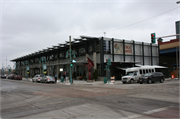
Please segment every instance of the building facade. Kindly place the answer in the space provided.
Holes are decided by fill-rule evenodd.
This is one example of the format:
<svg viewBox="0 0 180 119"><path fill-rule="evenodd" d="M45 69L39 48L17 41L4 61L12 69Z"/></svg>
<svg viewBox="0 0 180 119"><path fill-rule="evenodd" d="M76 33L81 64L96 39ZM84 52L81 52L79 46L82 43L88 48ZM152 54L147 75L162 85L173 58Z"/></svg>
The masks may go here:
<svg viewBox="0 0 180 119"><path fill-rule="evenodd" d="M159 41L158 44L159 44L160 52L160 65L162 65L168 67L168 72L163 74L167 75L165 76L168 77L172 77L170 76L174 75L174 77L178 77L179 67L179 39L174 39L169 41L163 42Z"/></svg>
<svg viewBox="0 0 180 119"><path fill-rule="evenodd" d="M118 39L102 37L98 37L80 36L80 38L75 38L71 43L71 48L76 58L71 58L77 62L73 62L73 72L76 72L77 79L82 76L85 71L86 78L88 79L88 70L86 65L87 63L87 57L93 61L94 65L91 72L95 72L95 68L98 72L98 76L99 76L98 80L102 80L106 75L106 63L107 59L111 60L110 72L111 76L115 76L115 80L120 80L122 75L124 75L124 68L132 67L137 64L142 65L159 65L159 48L158 44L154 44L141 42L138 42L131 40ZM67 76L69 76L69 72L70 62L69 58L66 56L68 55L67 51L69 50L70 42L66 40L66 43L55 46L24 56L11 60L16 63L16 72L24 77L28 74L28 77L32 77L36 74L46 73L46 75L50 75L54 76L56 74L60 78L60 74L64 73ZM45 64L47 68L46 67L44 71L43 65ZM42 59L43 56L44 62Z"/></svg>

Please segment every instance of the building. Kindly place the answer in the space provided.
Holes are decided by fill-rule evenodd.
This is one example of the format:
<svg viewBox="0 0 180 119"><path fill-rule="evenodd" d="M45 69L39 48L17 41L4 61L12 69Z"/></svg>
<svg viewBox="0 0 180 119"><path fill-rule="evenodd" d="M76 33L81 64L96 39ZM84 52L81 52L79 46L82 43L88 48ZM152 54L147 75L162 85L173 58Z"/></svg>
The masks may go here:
<svg viewBox="0 0 180 119"><path fill-rule="evenodd" d="M110 65L111 72L111 76L115 76L115 80L120 80L122 75L125 73L124 68L131 67L135 66L136 64L145 65L159 65L159 49L158 44L154 44L141 42L137 42L132 40L117 39L113 38L98 37L80 36L80 38L75 38L71 43L71 48L76 57L72 59L77 62L73 62L74 70L78 79L85 73L88 80L88 70L86 65L87 63L87 57L93 61L94 65L91 72L94 72L95 68L98 72L98 80L102 80L106 75L106 62L108 58L111 60L111 67ZM45 73L48 75L53 75L57 74L59 79L61 73L65 73L69 77L69 71L70 63L69 58L67 58L70 42L66 40L66 43L55 46L30 54L12 60L10 61L16 62L16 69L17 73L25 77L27 73L30 78L36 74ZM60 68L61 70L63 72L60 72Z"/></svg>
<svg viewBox="0 0 180 119"><path fill-rule="evenodd" d="M160 50L160 65L162 65L168 67L168 69L169 71L165 73L163 73L167 76L165 77L171 77L173 74L175 78L176 77L179 75L177 75L179 71L179 39L174 39L169 41L165 42L158 41L160 42L158 42Z"/></svg>
<svg viewBox="0 0 180 119"><path fill-rule="evenodd" d="M175 22L176 34L179 34L180 34L180 21L177 21ZM180 39L180 36L178 35L176 37L176 39Z"/></svg>

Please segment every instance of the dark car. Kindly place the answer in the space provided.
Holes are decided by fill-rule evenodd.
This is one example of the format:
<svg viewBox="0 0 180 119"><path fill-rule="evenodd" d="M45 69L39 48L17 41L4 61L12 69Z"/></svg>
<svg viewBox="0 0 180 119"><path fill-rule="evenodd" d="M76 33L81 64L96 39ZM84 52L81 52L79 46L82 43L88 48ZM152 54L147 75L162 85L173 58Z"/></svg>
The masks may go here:
<svg viewBox="0 0 180 119"><path fill-rule="evenodd" d="M15 75L14 79L18 80L22 80L22 76L18 75Z"/></svg>
<svg viewBox="0 0 180 119"><path fill-rule="evenodd" d="M165 82L164 81L164 77L163 73L159 72L156 72L152 73L148 73L142 76L141 76L139 80L140 84L145 83L151 84L152 83L159 81L161 83Z"/></svg>

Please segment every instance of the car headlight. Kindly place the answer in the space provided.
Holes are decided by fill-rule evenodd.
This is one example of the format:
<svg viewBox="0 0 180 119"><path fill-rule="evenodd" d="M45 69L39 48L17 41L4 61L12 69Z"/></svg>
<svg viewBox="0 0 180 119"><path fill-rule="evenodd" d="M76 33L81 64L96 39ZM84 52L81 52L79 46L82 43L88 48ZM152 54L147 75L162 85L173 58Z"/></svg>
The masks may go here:
<svg viewBox="0 0 180 119"><path fill-rule="evenodd" d="M131 77L128 77L128 79L131 79Z"/></svg>
<svg viewBox="0 0 180 119"><path fill-rule="evenodd" d="M145 79L148 79L148 77L145 77Z"/></svg>

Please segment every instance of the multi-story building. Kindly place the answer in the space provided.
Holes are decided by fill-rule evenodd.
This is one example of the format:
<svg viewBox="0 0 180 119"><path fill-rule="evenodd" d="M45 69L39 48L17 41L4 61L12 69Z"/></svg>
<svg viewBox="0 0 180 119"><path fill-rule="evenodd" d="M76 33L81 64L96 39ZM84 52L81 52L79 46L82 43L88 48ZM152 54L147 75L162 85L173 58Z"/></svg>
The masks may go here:
<svg viewBox="0 0 180 119"><path fill-rule="evenodd" d="M99 37L80 36L80 38L75 38L71 43L71 47L76 57L72 59L77 61L73 63L75 73L76 73L77 77L82 76L85 71L88 79L88 70L86 66L87 62L87 57L93 61L94 65L91 72L97 69L99 78L97 79L102 80L106 75L106 60L109 58L111 61L111 67L110 65L111 72L111 76L115 76L115 80L120 80L122 75L125 73L124 68L131 67L135 66L136 64L145 65L159 65L159 49L158 44L154 44L134 41L132 40L127 40L111 38ZM31 77L36 74L45 73L48 75L53 75L57 74L59 79L60 68L61 70L62 68L64 73L65 71L67 76L69 72L70 63L69 58L66 57L70 44L68 40L68 42L54 46L51 48L44 49L40 51L30 54L11 60L12 61L16 62L16 69L19 74L25 77L28 70L28 76ZM46 71L43 71L42 63L47 65ZM45 58L46 62L42 62L41 59L43 57ZM28 65L28 69L26 69Z"/></svg>

